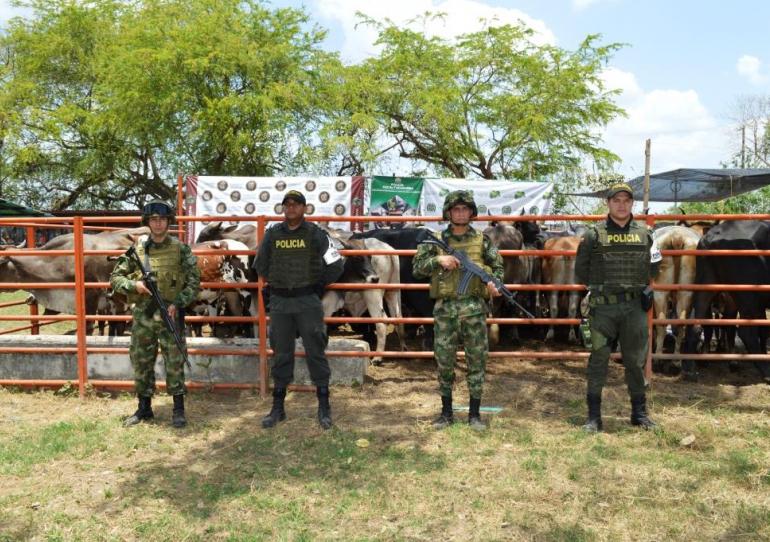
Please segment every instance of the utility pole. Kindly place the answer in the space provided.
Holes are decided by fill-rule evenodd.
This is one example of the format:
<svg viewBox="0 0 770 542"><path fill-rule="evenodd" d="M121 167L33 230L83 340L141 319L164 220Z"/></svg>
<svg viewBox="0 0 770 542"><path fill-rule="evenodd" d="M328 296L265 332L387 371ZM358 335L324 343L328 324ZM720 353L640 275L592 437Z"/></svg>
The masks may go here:
<svg viewBox="0 0 770 542"><path fill-rule="evenodd" d="M650 175L650 164L651 144L651 140L647 139L645 143L645 163L644 186L643 208L643 212L646 214L649 208Z"/></svg>

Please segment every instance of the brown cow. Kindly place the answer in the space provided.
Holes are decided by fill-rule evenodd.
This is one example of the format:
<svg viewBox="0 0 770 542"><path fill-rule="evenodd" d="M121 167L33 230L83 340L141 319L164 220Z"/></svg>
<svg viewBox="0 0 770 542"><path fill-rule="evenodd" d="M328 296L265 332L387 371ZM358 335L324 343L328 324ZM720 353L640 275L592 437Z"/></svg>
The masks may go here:
<svg viewBox="0 0 770 542"><path fill-rule="evenodd" d="M575 255L571 256L546 256L542 258L542 277L543 283L556 285L576 283L575 274ZM550 318L557 318L566 312L568 318L578 318L580 300L583 295L582 291L563 291L553 290L548 293L550 313ZM581 236L567 236L565 237L556 237L546 240L543 249L548 250L567 250L576 251L580 242ZM575 326L570 326L568 340L572 343L578 342ZM549 341L554 339L554 326L550 325L545 340Z"/></svg>
<svg viewBox="0 0 770 542"><path fill-rule="evenodd" d="M246 288L201 288L195 301L191 307L192 312L199 316L257 316L257 308L252 291ZM256 279L249 269L246 255L222 254L201 254L196 256L198 267L201 273L201 282L245 283ZM249 247L238 241L225 239L198 243L191 247L195 250L247 251ZM215 338L233 337L240 328L246 330L245 336L256 336L256 325L210 323ZM193 325L193 331L200 336L202 326Z"/></svg>

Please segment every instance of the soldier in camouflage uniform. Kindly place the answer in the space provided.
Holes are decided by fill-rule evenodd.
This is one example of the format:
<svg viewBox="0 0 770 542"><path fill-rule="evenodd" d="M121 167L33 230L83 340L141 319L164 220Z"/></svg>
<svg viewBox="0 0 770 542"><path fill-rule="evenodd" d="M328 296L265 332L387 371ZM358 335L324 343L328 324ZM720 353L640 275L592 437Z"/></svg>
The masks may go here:
<svg viewBox="0 0 770 542"><path fill-rule="evenodd" d="M270 288L270 344L274 351L271 361L271 374L274 384L272 409L262 420L262 428L271 428L286 419L284 403L288 386L294 378L295 341L298 335L302 338L308 369L316 390L318 401L318 423L324 429L331 429L332 423L329 395L330 369L325 350L328 340L321 298L327 285L337 280L343 272L344 261L332 244L327 234L315 224L305 220L306 200L301 192L292 189L286 193L282 201L285 220L267 230L261 242L255 265L258 275L266 279Z"/></svg>
<svg viewBox="0 0 770 542"><path fill-rule="evenodd" d="M439 389L442 401L442 412L432 425L438 428L443 428L454 423L452 404L452 391L455 375L456 353L461 339L464 346L468 371L467 380L470 394L469 423L473 429L483 430L487 427L480 418L480 407L488 350L488 340L486 320L489 297L501 295L492 281L484 285L475 275L465 295L458 295L457 288L463 273L455 256L445 254L436 245L422 244L418 248L413 264L413 275L418 278L431 278L430 296L437 300L434 307L434 322L435 338L434 349L438 370ZM471 220L477 216L477 208L471 192L462 190L449 193L446 197L443 208L443 218L451 223L440 235L441 239L455 249L463 251L477 264L484 267L499 280L503 278L503 262L497 250L488 237L470 225Z"/></svg>
<svg viewBox="0 0 770 542"><path fill-rule="evenodd" d="M591 348L587 372L587 393L588 419L584 427L585 431L596 432L602 430L601 407L602 390L606 382L611 345L619 340L625 372L625 377L632 404L631 423L649 430L657 425L647 416L644 373L648 342L647 310L643 307L650 301L643 291L657 271L662 257L648 229L634 221L631 212L633 204L633 190L627 183L618 183L609 188L607 200L609 212L606 221L597 223L587 230L578 247L575 266L576 281L589 286L589 317Z"/></svg>
<svg viewBox="0 0 770 542"><path fill-rule="evenodd" d="M186 423L184 407L185 384L183 358L176 345L173 334L166 329L158 308L142 278L136 262L124 255L119 260L111 275L110 281L114 292L126 295L134 306L132 314L133 320L129 353L135 377L135 387L139 403L137 411L123 422L126 427L154 417L150 403L155 390L155 364L159 345L165 364L167 392L173 397L172 423L174 427L184 427ZM154 273L159 291L167 306L168 312L181 334L184 329L182 310L196 298L200 284L200 272L190 247L167 233L174 216L173 209L164 201L154 200L143 207L142 224L150 227L150 236L141 236L136 245L137 255L147 269Z"/></svg>

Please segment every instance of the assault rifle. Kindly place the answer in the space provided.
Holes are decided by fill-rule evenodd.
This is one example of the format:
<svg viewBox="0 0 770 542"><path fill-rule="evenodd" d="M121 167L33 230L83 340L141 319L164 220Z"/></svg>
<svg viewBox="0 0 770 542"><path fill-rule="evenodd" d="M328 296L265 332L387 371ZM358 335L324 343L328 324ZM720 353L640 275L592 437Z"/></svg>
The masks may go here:
<svg viewBox="0 0 770 542"><path fill-rule="evenodd" d="M470 260L468 256L462 251L454 249L441 239L431 237L420 242L420 244L432 244L438 246L449 255L454 256L460 263L460 265L464 272L459 282L457 290L458 295L465 294L473 277L478 277L485 284L491 281L507 302L517 308L528 318L536 318L531 313L515 300L515 293L508 290L502 281L498 279Z"/></svg>
<svg viewBox="0 0 770 542"><path fill-rule="evenodd" d="M178 349L185 363L190 371L192 371L192 367L187 355L182 339L176 326L172 318L168 313L168 307L162 298L158 289L156 279L152 272L147 270L136 252L135 246L132 245L126 252L126 256L137 264L142 274L142 280L150 292L152 297L158 308L166 328L170 331L174 338ZM178 311L183 309L178 307ZM150 249L147 246L146 250Z"/></svg>

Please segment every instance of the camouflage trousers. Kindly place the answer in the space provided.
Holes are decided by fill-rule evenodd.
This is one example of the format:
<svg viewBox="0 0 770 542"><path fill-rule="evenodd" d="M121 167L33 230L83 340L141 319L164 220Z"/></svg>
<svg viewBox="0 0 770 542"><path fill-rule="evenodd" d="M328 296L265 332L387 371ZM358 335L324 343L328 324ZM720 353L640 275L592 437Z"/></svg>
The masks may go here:
<svg viewBox="0 0 770 542"><path fill-rule="evenodd" d="M134 373L136 394L141 397L149 397L153 395L156 387L155 366L159 345L165 366L167 392L171 395L180 395L186 393L184 378L184 365L183 358L177 347L172 333L167 330L162 320L156 318L143 306L136 306L133 310L133 320L129 353Z"/></svg>
<svg viewBox="0 0 770 542"><path fill-rule="evenodd" d="M488 351L488 335L486 322L487 302L482 298L471 297L458 299L438 299L434 308L434 353L438 368L439 390L442 396L451 396L455 375L456 354L460 341L463 342L468 370L467 381L471 398L480 399L482 395Z"/></svg>
<svg viewBox="0 0 770 542"><path fill-rule="evenodd" d="M589 394L600 395L607 379L608 365L612 345L615 341L619 341L625 372L625 380L631 397L645 392L644 367L646 360L648 341L647 315L641 308L639 299L633 299L627 302L610 305L597 305L591 307L589 321L591 337L591 349L587 371L587 390Z"/></svg>

